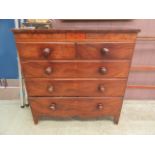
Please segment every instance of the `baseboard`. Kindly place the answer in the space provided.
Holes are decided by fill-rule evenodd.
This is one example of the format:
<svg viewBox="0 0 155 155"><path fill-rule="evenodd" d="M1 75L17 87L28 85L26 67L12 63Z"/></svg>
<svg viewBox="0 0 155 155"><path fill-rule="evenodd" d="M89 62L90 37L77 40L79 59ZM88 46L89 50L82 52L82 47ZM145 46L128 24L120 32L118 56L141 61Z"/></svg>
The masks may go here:
<svg viewBox="0 0 155 155"><path fill-rule="evenodd" d="M8 86L6 88L2 87L0 87L0 100L16 100L20 98L19 91L20 93L19 84L19 80L17 79L7 79Z"/></svg>

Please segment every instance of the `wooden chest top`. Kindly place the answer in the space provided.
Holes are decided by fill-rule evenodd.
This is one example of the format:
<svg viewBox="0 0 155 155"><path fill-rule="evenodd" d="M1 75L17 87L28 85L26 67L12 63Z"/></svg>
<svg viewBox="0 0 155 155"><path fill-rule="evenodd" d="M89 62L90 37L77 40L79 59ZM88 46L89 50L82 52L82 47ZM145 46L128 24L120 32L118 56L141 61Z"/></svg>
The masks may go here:
<svg viewBox="0 0 155 155"><path fill-rule="evenodd" d="M91 30L74 30L76 29L70 30L60 30L56 29L40 30L19 29L18 29L13 29L14 35L15 33L15 38L17 42L20 41L24 41L24 42L28 41L37 42L44 41L42 42L55 41L95 41L93 40L101 41L114 42L112 41L121 42L134 42L136 38L136 36L139 31L138 29L117 29Z"/></svg>

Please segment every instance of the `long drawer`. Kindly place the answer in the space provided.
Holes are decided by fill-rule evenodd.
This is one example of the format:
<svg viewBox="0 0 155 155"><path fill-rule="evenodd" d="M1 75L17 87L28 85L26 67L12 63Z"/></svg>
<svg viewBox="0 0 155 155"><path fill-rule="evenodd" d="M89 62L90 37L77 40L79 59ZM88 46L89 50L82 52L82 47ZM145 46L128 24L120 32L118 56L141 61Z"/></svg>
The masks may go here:
<svg viewBox="0 0 155 155"><path fill-rule="evenodd" d="M69 60L73 59L90 60L94 60L99 59L104 60L127 59L131 59L133 52L134 44L132 43L113 43L93 42L88 42L90 43L84 42L58 42L56 43L52 42L54 43L17 43L17 46L19 54L21 60Z"/></svg>
<svg viewBox="0 0 155 155"><path fill-rule="evenodd" d="M122 105L122 98L106 98L98 97L94 98L90 97L91 98L85 97L76 98L78 97L71 98L67 97L66 98L56 97L50 98L42 97L30 97L29 100L30 105L33 111L34 112L39 114L39 116L44 116L61 117L65 118L68 117L76 117L89 118L105 116L105 115L109 116L113 116L118 115L119 112L120 114L120 110Z"/></svg>
<svg viewBox="0 0 155 155"><path fill-rule="evenodd" d="M27 62L23 62L22 65L22 70L25 77L32 77L49 78L47 77L54 78L77 78L75 77L84 78L104 78L108 77L123 78L128 76L129 69L130 65L130 62L128 61L84 61L86 62L80 61L81 62L74 61L68 62L70 61L51 62L40 61L34 62L36 61L29 61Z"/></svg>
<svg viewBox="0 0 155 155"><path fill-rule="evenodd" d="M30 96L110 96L123 96L126 86L126 79L81 79L45 79L33 78L30 78L26 79L26 84L29 97Z"/></svg>

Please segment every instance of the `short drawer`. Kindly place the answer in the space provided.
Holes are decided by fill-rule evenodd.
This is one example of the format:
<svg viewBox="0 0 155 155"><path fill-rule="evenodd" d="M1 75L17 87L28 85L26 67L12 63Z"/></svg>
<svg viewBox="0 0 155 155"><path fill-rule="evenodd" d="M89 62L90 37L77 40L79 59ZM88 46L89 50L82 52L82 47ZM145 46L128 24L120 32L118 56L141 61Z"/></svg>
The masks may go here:
<svg viewBox="0 0 155 155"><path fill-rule="evenodd" d="M80 98L59 98L54 97L52 98L39 98L35 97L37 98L29 98L29 102L32 110L33 112L39 114L39 116L49 116L66 118L67 117L71 117L90 118L94 118L104 116L114 116L119 114L121 109L122 103L122 98L103 98L98 97L94 98L90 97L91 98L86 97Z"/></svg>
<svg viewBox="0 0 155 155"><path fill-rule="evenodd" d="M77 49L78 55L77 53L78 59L99 59L106 60L123 59L131 59L132 57L134 46L134 44L132 43L102 43L98 42L94 43L95 42L88 43L84 43L80 42L82 43L77 43Z"/></svg>
<svg viewBox="0 0 155 155"><path fill-rule="evenodd" d="M34 78L41 77L60 78L78 78L76 77L83 78L88 78L86 77L93 78L97 78L114 77L123 78L128 76L129 69L130 65L129 61L124 61L114 62L116 61L107 62L99 61L79 62L71 61L73 62L66 61L68 62L38 62L40 61L34 62L23 62L22 65L22 70L25 78L26 77L36 77Z"/></svg>
<svg viewBox="0 0 155 155"><path fill-rule="evenodd" d="M76 54L75 47L74 43L63 43L60 42L56 43L17 43L17 47L19 55L21 60L52 60L71 59L75 59Z"/></svg>
<svg viewBox="0 0 155 155"><path fill-rule="evenodd" d="M33 78L35 79L26 79L26 82L28 94L30 96L123 96L126 86L126 79L81 79L38 79Z"/></svg>

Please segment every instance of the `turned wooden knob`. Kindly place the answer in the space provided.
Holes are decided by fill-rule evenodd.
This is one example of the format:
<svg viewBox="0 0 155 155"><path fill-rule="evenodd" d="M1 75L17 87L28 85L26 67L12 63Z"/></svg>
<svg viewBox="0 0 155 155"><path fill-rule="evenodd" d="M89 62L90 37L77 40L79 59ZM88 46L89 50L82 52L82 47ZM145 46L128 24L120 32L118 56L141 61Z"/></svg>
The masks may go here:
<svg viewBox="0 0 155 155"><path fill-rule="evenodd" d="M99 110L102 110L103 108L103 104L101 103L100 102L97 106L98 111Z"/></svg>
<svg viewBox="0 0 155 155"><path fill-rule="evenodd" d="M101 67L100 69L99 67L99 71L101 74L105 74L107 71L107 69L105 67Z"/></svg>
<svg viewBox="0 0 155 155"><path fill-rule="evenodd" d="M101 52L103 55L108 54L110 50L107 48L103 48L102 47Z"/></svg>
<svg viewBox="0 0 155 155"><path fill-rule="evenodd" d="M48 57L51 53L51 49L49 48L44 48L43 50L43 54L45 58L49 58Z"/></svg>
<svg viewBox="0 0 155 155"><path fill-rule="evenodd" d="M54 111L55 109L56 111L56 105L57 104L53 103L49 106L50 109Z"/></svg>
<svg viewBox="0 0 155 155"><path fill-rule="evenodd" d="M102 85L100 85L99 88L100 91L103 92L105 91L105 87Z"/></svg>
<svg viewBox="0 0 155 155"><path fill-rule="evenodd" d="M48 88L48 92L50 93L54 91L54 88L51 84Z"/></svg>
<svg viewBox="0 0 155 155"><path fill-rule="evenodd" d="M49 75L52 73L52 68L51 67L47 67L45 70L45 72L48 76Z"/></svg>

